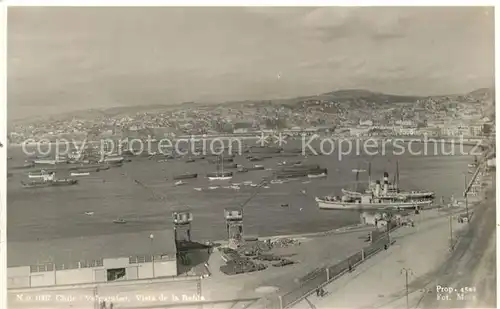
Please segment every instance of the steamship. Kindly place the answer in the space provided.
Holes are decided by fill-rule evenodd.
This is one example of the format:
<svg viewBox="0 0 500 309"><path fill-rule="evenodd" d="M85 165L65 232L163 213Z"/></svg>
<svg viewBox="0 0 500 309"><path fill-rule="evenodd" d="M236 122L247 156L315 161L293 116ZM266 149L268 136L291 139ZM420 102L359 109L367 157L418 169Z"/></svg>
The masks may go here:
<svg viewBox="0 0 500 309"><path fill-rule="evenodd" d="M389 186L388 181L384 182L383 189L381 186L380 181L377 180L375 184L375 190L370 193L361 194L355 197L346 195L342 197L332 196L316 197L315 200L320 209L348 210L387 209L419 209L428 207L432 205L433 200L424 198L420 199L409 198L402 195L396 196L392 196L388 195Z"/></svg>
<svg viewBox="0 0 500 309"><path fill-rule="evenodd" d="M385 199L397 198L398 199L402 198L411 200L414 199L431 199L435 197L435 193L431 191L423 190L403 191L399 189L399 165L396 161L396 172L393 183L388 182L389 174L386 172L384 172L383 177L383 182L388 184L387 190L383 190L381 194L380 198ZM360 192L356 190L352 191L353 190L342 189L343 195L352 198L359 198L365 194L370 194L374 192L376 188L376 182L371 182L371 164L369 164L368 174L369 180L369 185L365 192ZM356 169L356 181L358 181L359 173L360 169Z"/></svg>

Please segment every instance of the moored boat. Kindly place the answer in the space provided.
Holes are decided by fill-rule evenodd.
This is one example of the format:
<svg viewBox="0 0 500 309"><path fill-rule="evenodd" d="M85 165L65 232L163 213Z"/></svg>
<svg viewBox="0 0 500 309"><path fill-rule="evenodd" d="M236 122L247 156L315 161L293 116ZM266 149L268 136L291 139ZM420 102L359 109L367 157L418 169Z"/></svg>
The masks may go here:
<svg viewBox="0 0 500 309"><path fill-rule="evenodd" d="M382 199L430 199L434 198L435 194L434 192L426 190L418 190L404 191L399 188L399 165L396 161L396 171L393 183L389 183L389 174L384 171L382 182L383 180L383 187L380 187L380 181L371 182L371 163L369 164L368 173L368 180L369 184L365 191L342 189L342 193L346 196L352 198L358 198L366 194L373 194ZM358 181L359 173L365 170L353 169L356 173L356 182Z"/></svg>
<svg viewBox="0 0 500 309"><path fill-rule="evenodd" d="M327 174L325 173L321 173L319 174L309 174L307 175L309 179L310 178L323 178L327 177Z"/></svg>
<svg viewBox="0 0 500 309"><path fill-rule="evenodd" d="M349 198L345 197L341 198L332 196L326 196L324 197L315 197L315 201L320 209L343 210L364 210L375 209L373 210L382 209L416 209L425 208L431 206L434 201L426 199L418 200L401 200L397 199L389 200L384 200L373 198L370 196L364 196L358 199L356 198Z"/></svg>
<svg viewBox="0 0 500 309"><path fill-rule="evenodd" d="M74 185L78 183L78 181L73 179L57 179L55 178L55 174L54 172L50 172L48 173L43 175L41 181L31 181L27 183L25 183L21 181L22 186L25 188L38 188L54 186L63 186Z"/></svg>
<svg viewBox="0 0 500 309"><path fill-rule="evenodd" d="M207 178L212 181L213 180L228 180L232 179L233 175L233 173L231 172L227 172L221 171L219 172L207 173Z"/></svg>
<svg viewBox="0 0 500 309"><path fill-rule="evenodd" d="M186 184L187 183L181 180L178 181L174 183L176 184L173 185L178 186Z"/></svg>
<svg viewBox="0 0 500 309"><path fill-rule="evenodd" d="M39 188L55 186L65 186L74 185L78 183L78 181L73 179L56 179L58 180L46 181L32 181L27 183L21 182L24 188Z"/></svg>
<svg viewBox="0 0 500 309"><path fill-rule="evenodd" d="M91 174L88 172L71 172L70 175L73 176L88 176Z"/></svg>
<svg viewBox="0 0 500 309"><path fill-rule="evenodd" d="M196 173L183 173L185 174L181 174L173 176L173 178L174 180L189 179L197 178L198 176L198 174Z"/></svg>
<svg viewBox="0 0 500 309"><path fill-rule="evenodd" d="M37 172L29 172L28 174L28 178L33 179L43 178L45 174L46 175L47 175L47 171L43 170L41 170Z"/></svg>

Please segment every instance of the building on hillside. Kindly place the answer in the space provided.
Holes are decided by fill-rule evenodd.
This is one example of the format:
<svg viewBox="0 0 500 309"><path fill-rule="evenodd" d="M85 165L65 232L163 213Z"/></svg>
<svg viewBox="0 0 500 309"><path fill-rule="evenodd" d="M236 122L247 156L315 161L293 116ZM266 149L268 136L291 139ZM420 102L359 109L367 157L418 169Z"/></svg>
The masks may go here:
<svg viewBox="0 0 500 309"><path fill-rule="evenodd" d="M470 133L469 131L470 136L479 136L483 135L483 125L481 124L471 124L473 125L469 125L469 127Z"/></svg>
<svg viewBox="0 0 500 309"><path fill-rule="evenodd" d="M397 135L404 136L412 136L417 135L417 130L416 128L400 127L398 129L397 127L395 131Z"/></svg>
<svg viewBox="0 0 500 309"><path fill-rule="evenodd" d="M455 137L462 136L470 136L471 130L469 126L459 125L453 125L451 126L446 126L442 128L442 134L445 136Z"/></svg>
<svg viewBox="0 0 500 309"><path fill-rule="evenodd" d="M409 120L399 120L395 122L395 125L405 127L416 127L416 125L415 121Z"/></svg>
<svg viewBox="0 0 500 309"><path fill-rule="evenodd" d="M73 238L61 238L48 240L28 242L22 242L8 241L8 253L7 284L8 288L19 288L97 283L117 281L145 279L177 276L178 272L177 263L177 251L173 231L168 230L164 231L101 235Z"/></svg>
<svg viewBox="0 0 500 309"><path fill-rule="evenodd" d="M369 127L373 126L373 121L371 120L360 120L359 122L359 126L369 126Z"/></svg>

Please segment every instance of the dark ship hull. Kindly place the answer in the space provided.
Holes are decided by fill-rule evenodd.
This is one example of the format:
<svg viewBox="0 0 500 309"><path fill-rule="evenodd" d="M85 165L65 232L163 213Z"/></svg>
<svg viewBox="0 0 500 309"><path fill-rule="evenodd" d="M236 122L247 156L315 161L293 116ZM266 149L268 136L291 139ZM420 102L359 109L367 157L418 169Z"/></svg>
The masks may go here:
<svg viewBox="0 0 500 309"><path fill-rule="evenodd" d="M316 168L314 169L299 169L281 170L276 172L275 175L278 178L291 178L306 177L309 175L316 175L327 174L327 169L325 168Z"/></svg>
<svg viewBox="0 0 500 309"><path fill-rule="evenodd" d="M22 184L24 188L40 188L51 187L66 186L75 185L79 182L78 181L73 179L65 179L61 180L37 182L34 181L26 183L22 182L21 184Z"/></svg>
<svg viewBox="0 0 500 309"><path fill-rule="evenodd" d="M185 174L177 175L173 176L173 179L176 180L189 179L193 179L198 177L198 174L196 173L188 173L190 174Z"/></svg>
<svg viewBox="0 0 500 309"><path fill-rule="evenodd" d="M211 178L212 176L213 178L220 177L229 177L233 176L233 173L228 171L221 171L217 172L211 172L207 173L207 177Z"/></svg>

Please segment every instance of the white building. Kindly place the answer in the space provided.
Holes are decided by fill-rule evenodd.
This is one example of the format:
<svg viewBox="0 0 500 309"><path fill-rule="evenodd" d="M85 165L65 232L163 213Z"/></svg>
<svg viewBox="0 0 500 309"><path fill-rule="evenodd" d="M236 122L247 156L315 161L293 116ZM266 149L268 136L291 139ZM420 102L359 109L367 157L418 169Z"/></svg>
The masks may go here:
<svg viewBox="0 0 500 309"><path fill-rule="evenodd" d="M398 127L400 128L396 128L396 134L403 136L412 136L417 135L417 130L416 128L412 128Z"/></svg>
<svg viewBox="0 0 500 309"><path fill-rule="evenodd" d="M24 288L63 285L103 283L113 281L134 280L178 276L177 251L173 231L156 231L153 239L149 233L132 233L90 236L74 238L61 238L39 241L27 242L7 242L8 251L7 288Z"/></svg>
<svg viewBox="0 0 500 309"><path fill-rule="evenodd" d="M359 124L361 126L371 126L369 127L373 126L373 121L371 120L367 120L361 121L360 119Z"/></svg>
<svg viewBox="0 0 500 309"><path fill-rule="evenodd" d="M416 123L414 121L410 120L399 120L395 122L396 125L408 127L416 127Z"/></svg>

